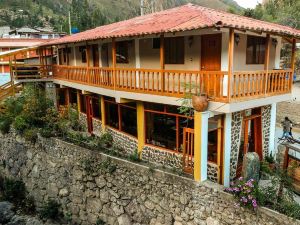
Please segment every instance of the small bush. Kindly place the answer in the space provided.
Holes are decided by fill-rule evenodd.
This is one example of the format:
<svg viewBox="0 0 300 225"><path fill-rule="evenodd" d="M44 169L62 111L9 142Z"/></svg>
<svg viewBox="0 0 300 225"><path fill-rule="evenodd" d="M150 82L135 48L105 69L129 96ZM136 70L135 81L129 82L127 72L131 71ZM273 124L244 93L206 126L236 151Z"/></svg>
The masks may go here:
<svg viewBox="0 0 300 225"><path fill-rule="evenodd" d="M100 163L99 168L101 170L104 172L106 172L110 174L114 173L116 171L117 167L116 165L111 162L111 159L107 158L109 159L107 159L104 161Z"/></svg>
<svg viewBox="0 0 300 225"><path fill-rule="evenodd" d="M129 160L135 162L139 162L140 160L139 154L137 150L136 150L129 156Z"/></svg>
<svg viewBox="0 0 300 225"><path fill-rule="evenodd" d="M244 177L240 177L235 183L231 183L231 187L230 188L226 188L225 191L226 191L233 194L238 200L240 205L253 209L256 209L258 205L257 204L257 190L258 190L256 182L252 179L246 181L242 178Z"/></svg>
<svg viewBox="0 0 300 225"><path fill-rule="evenodd" d="M35 202L33 197L31 196L26 196L26 197L22 203L22 210L25 214L29 214L31 215L35 214L36 210Z"/></svg>
<svg viewBox="0 0 300 225"><path fill-rule="evenodd" d="M13 122L14 127L19 134L23 134L26 129L30 128L30 126L24 117L25 116L20 115L16 117L14 123Z"/></svg>
<svg viewBox="0 0 300 225"><path fill-rule="evenodd" d="M98 218L96 222L96 225L105 225L106 224L102 219Z"/></svg>
<svg viewBox="0 0 300 225"><path fill-rule="evenodd" d="M265 156L265 161L271 164L276 162L275 161L273 154L272 156L272 154L271 152L269 155Z"/></svg>
<svg viewBox="0 0 300 225"><path fill-rule="evenodd" d="M12 120L10 118L4 117L6 118L2 118L0 121L0 130L2 134L6 134L10 131L11 123L12 125Z"/></svg>
<svg viewBox="0 0 300 225"><path fill-rule="evenodd" d="M19 180L16 180L8 178L4 178L2 188L2 196L3 200L12 202L16 204L17 205L21 205L24 200L26 197L26 190L24 182Z"/></svg>
<svg viewBox="0 0 300 225"><path fill-rule="evenodd" d="M58 220L61 216L60 207L61 205L57 202L53 200L50 200L46 203L45 203L39 213L40 214L40 218L48 220L46 219Z"/></svg>
<svg viewBox="0 0 300 225"><path fill-rule="evenodd" d="M27 129L25 130L23 135L26 141L31 141L29 142L35 143L37 141L38 135L37 136L38 131L37 129L31 128L32 129Z"/></svg>
<svg viewBox="0 0 300 225"><path fill-rule="evenodd" d="M53 134L52 130L47 127L40 129L40 131L39 132L42 137L49 138L53 136Z"/></svg>
<svg viewBox="0 0 300 225"><path fill-rule="evenodd" d="M107 133L103 133L100 137L100 141L101 140L104 146L104 147L109 148L112 146L113 142L113 138L111 134L106 132Z"/></svg>

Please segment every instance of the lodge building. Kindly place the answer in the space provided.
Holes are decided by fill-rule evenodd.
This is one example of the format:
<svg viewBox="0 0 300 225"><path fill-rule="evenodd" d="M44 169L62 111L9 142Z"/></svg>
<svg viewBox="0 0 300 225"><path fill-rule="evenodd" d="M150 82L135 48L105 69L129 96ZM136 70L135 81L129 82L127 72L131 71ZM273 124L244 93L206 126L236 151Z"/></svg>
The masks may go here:
<svg viewBox="0 0 300 225"><path fill-rule="evenodd" d="M39 46L39 51L47 51L51 48L54 59L41 60L42 66L47 68L47 87L56 89L56 101L58 105L77 105L80 113L80 119L86 126L87 131L95 135L109 131L129 155L137 148L142 159L154 163L183 170L193 175L195 180L202 181L208 179L228 186L230 180L239 176L244 154L251 151L257 152L261 160L274 150L274 143L276 112L276 103L290 100L294 68L296 40L300 38L300 31L288 27L244 17L191 4L95 28L87 31L48 42ZM209 100L208 110L201 112L194 111L191 115L180 114L178 108L182 103L181 99L187 94L206 94ZM290 68L280 68L280 57L282 44L292 45ZM20 75L16 80L23 81Z"/></svg>

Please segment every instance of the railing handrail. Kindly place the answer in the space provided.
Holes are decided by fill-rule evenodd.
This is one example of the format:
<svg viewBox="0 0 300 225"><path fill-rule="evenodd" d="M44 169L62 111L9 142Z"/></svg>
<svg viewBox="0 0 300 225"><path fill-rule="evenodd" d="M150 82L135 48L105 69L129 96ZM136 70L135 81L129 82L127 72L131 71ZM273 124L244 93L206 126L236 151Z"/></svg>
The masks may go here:
<svg viewBox="0 0 300 225"><path fill-rule="evenodd" d="M214 101L224 102L239 101L243 99L257 97L263 97L275 94L291 93L291 88L286 85L292 78L292 69L247 71L234 71L229 78L228 71L213 71L191 70L157 69L131 68L92 67L81 66L53 65L54 77L94 86L98 86L112 89L136 92L143 92L170 96L181 97L187 92L192 93L200 91L205 93ZM184 84L195 84L197 89L193 90L184 88ZM113 74L117 76L113 80Z"/></svg>

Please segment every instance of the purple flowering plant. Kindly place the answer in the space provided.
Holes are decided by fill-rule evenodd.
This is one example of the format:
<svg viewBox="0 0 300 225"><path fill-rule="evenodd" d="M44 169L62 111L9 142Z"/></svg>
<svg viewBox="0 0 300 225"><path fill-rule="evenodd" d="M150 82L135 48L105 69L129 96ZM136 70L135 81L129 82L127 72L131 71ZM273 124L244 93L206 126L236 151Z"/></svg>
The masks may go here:
<svg viewBox="0 0 300 225"><path fill-rule="evenodd" d="M234 195L237 200L238 198L239 203L238 205L247 207L248 208L256 210L258 206L257 199L257 182L253 179L249 179L247 182L243 177L239 177L235 182L231 182L230 187L225 189L225 191L230 193Z"/></svg>

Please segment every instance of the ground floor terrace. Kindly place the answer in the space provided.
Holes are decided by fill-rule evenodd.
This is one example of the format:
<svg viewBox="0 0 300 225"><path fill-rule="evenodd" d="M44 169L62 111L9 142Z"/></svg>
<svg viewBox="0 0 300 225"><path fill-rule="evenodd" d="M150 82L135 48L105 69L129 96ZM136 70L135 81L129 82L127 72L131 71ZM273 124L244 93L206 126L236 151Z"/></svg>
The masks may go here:
<svg viewBox="0 0 300 225"><path fill-rule="evenodd" d="M125 99L118 101L114 98L106 96L48 83L48 88L55 88L56 102L59 107L70 105L74 106L79 112L80 120L88 132L94 135L99 135L104 132L110 132L115 140L125 151L129 155L137 150L142 160L162 166L180 170L193 175L195 180L202 181L208 179L226 185L233 179L240 175L243 156L246 152L254 151L258 153L261 159L273 149L272 137L275 131L276 104L266 105L261 107L229 113L195 112L191 115L179 114L178 106Z"/></svg>

